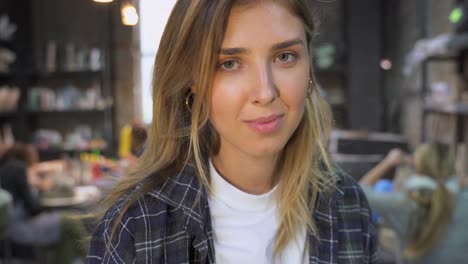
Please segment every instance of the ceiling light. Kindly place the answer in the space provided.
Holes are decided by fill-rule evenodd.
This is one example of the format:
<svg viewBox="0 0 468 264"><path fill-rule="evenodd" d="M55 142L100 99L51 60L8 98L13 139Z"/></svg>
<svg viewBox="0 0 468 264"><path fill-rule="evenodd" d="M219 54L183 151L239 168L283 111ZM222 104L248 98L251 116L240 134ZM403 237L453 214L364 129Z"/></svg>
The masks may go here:
<svg viewBox="0 0 468 264"><path fill-rule="evenodd" d="M135 26L137 23L138 25L139 17L138 13L134 5L130 4L125 4L122 8L121 10L122 22L124 25L131 26Z"/></svg>

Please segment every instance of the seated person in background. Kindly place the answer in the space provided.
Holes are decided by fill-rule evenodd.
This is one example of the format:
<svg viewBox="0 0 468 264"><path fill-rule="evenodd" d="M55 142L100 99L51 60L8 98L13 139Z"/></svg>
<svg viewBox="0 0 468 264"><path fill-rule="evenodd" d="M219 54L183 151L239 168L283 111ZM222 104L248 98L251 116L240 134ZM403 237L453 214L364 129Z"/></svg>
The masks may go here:
<svg viewBox="0 0 468 264"><path fill-rule="evenodd" d="M466 251L468 243L468 237L465 230L465 224L468 217L468 191L464 180L459 182L457 188L449 188L448 182L455 177L455 151L447 145L436 143L425 143L416 149L413 159L415 174L405 180L400 191L385 193L377 192L371 187L391 169L405 162L405 154L400 150L392 150L383 161L361 178L360 184L366 195L371 208L382 217L385 221L395 232L401 244L404 263L466 263Z"/></svg>
<svg viewBox="0 0 468 264"><path fill-rule="evenodd" d="M122 161L125 161L126 163L125 167L133 167L136 163L138 158L144 150L147 138L147 129L143 123L139 120L135 120L130 123L123 126L120 132L119 149L119 155Z"/></svg>
<svg viewBox="0 0 468 264"><path fill-rule="evenodd" d="M20 144L15 144L7 150L0 158L0 179L3 188L12 194L15 208L14 211L14 217L10 235L12 241L17 244L35 246L50 250L52 258L48 263L56 263L67 264L72 263L75 259L86 255L85 250L80 242L85 236L83 225L57 212L43 212L39 202L38 192L34 190L47 191L52 187L51 179L42 178L37 175L36 166L38 162L38 154L36 149L32 145Z"/></svg>
<svg viewBox="0 0 468 264"><path fill-rule="evenodd" d="M144 150L147 138L147 129L144 124L140 121L135 121L132 123L131 142L131 152L135 157L139 157Z"/></svg>
<svg viewBox="0 0 468 264"><path fill-rule="evenodd" d="M32 187L34 191L45 192L51 190L54 184L52 177L47 177L47 175L40 175L38 169L38 163L39 159L37 151L33 145L19 143L15 144L8 149L4 155L5 160L13 160L23 162L27 169L27 181L30 187Z"/></svg>

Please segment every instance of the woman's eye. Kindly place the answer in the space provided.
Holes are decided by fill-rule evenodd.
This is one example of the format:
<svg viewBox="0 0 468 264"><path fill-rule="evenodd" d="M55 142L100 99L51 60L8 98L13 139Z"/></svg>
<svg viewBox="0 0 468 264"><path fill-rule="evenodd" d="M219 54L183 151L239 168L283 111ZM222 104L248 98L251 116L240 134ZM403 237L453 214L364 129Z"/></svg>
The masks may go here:
<svg viewBox="0 0 468 264"><path fill-rule="evenodd" d="M222 68L224 70L230 71L235 70L239 67L239 63L236 61L232 60L228 60L221 63L220 68Z"/></svg>
<svg viewBox="0 0 468 264"><path fill-rule="evenodd" d="M290 53L284 53L280 54L280 55L276 57L275 61L278 61L282 63L286 63L293 62L296 58L294 54Z"/></svg>

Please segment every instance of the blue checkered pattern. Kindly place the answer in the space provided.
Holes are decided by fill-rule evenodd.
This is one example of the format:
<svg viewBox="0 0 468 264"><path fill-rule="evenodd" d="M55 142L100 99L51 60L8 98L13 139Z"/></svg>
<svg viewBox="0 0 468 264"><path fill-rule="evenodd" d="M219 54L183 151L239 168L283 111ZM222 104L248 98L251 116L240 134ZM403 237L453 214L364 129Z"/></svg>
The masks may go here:
<svg viewBox="0 0 468 264"><path fill-rule="evenodd" d="M215 263L215 253L209 208L206 193L198 188L198 181L192 169L187 169L175 177L167 179L163 185L140 197L124 215L123 219L118 224L118 228L113 240L109 240L111 229L116 218L121 211L126 200L124 196L114 206L109 209L97 227L92 237L87 258L87 264L135 263L140 264L173 263ZM313 264L328 263L376 263L376 241L375 230L370 220L370 211L363 192L350 177L342 175L334 192L320 193L313 215L319 233L317 236L309 233L309 263ZM197 195L199 195L200 203L195 203Z"/></svg>

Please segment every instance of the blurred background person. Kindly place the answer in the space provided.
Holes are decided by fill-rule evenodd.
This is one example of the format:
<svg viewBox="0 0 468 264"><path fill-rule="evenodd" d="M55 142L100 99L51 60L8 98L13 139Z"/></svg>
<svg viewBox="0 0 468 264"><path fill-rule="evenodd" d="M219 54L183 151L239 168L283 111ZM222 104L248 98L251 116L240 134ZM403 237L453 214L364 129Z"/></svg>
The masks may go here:
<svg viewBox="0 0 468 264"><path fill-rule="evenodd" d="M85 256L85 250L81 243L84 238L84 227L79 223L69 218L64 214L57 212L45 212L41 206L39 192L48 192L53 186L53 179L49 177L40 176L37 170L38 160L37 150L32 145L17 143L5 150L3 155L0 159L0 177L3 188L12 194L14 203L14 212L13 221L10 234L12 243L20 245L39 247L39 250L43 250L47 256L51 256L47 263L61 263L65 264L72 263L76 259ZM26 251L21 254L28 254Z"/></svg>
<svg viewBox="0 0 468 264"><path fill-rule="evenodd" d="M46 174L38 172L39 157L38 153L36 149L33 145L29 144L17 143L8 148L4 155L6 160L13 160L23 162L26 167L27 173L27 181L32 191L46 192L51 190L54 186L53 178Z"/></svg>
<svg viewBox="0 0 468 264"><path fill-rule="evenodd" d="M145 148L146 141L148 135L147 128L144 123L138 120L135 120L132 124L131 129L132 127L131 138L132 138L131 143L131 152L133 156L138 157L141 155Z"/></svg>
<svg viewBox="0 0 468 264"><path fill-rule="evenodd" d="M468 236L464 233L466 220L468 216L468 191L464 181L459 181L455 174L455 151L450 146L439 143L426 143L419 146L410 160L404 152L395 148L379 164L360 179L360 183L372 208L396 234L400 243L403 263L462 263L466 260L465 251L468 244ZM373 187L378 181L384 177L390 169L412 160L414 168L414 174L402 181L401 189L391 192L378 192Z"/></svg>

